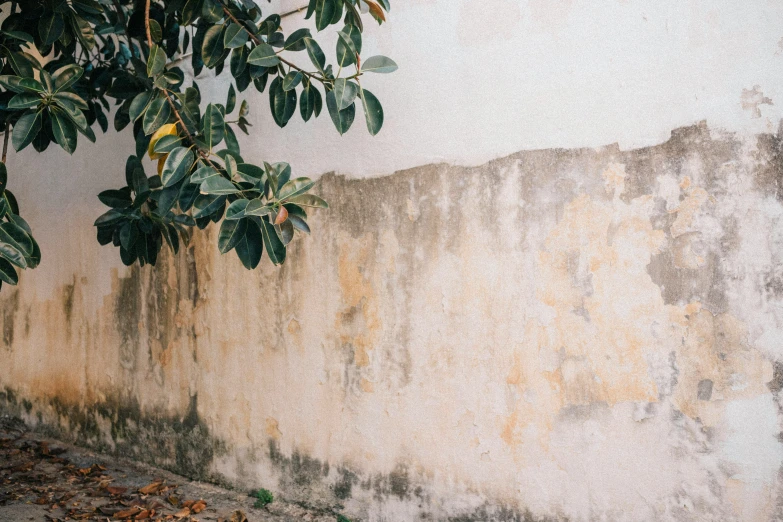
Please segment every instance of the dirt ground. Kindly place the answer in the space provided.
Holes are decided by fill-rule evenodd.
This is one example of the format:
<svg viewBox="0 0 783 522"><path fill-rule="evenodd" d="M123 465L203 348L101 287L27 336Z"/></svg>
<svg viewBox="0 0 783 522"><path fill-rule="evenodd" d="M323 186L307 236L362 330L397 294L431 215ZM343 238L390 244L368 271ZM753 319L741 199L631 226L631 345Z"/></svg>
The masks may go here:
<svg viewBox="0 0 783 522"><path fill-rule="evenodd" d="M101 455L29 432L23 423L9 417L0 417L0 521L17 522L32 521L55 522L73 520L113 521L118 520L169 520L185 522L291 522L295 521L330 522L349 522L337 513L326 513L275 499L264 508L254 508L255 499L244 492L231 491L207 484L192 481L165 471L126 460Z"/></svg>

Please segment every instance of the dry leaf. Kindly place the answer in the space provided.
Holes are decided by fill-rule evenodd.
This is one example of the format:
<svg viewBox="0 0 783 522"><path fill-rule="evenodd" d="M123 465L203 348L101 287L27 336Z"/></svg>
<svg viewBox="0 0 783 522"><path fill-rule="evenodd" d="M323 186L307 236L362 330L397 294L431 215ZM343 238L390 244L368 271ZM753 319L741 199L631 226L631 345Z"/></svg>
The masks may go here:
<svg viewBox="0 0 783 522"><path fill-rule="evenodd" d="M162 486L163 482L161 481L156 481L145 486L139 489L139 493L146 495L153 494L159 490Z"/></svg>
<svg viewBox="0 0 783 522"><path fill-rule="evenodd" d="M188 516L192 513L191 512L189 508L186 507L174 514L174 517L179 518L183 518Z"/></svg>
<svg viewBox="0 0 783 522"><path fill-rule="evenodd" d="M132 517L141 512L141 509L137 507L133 507L133 508L115 513L113 516L116 519L128 519Z"/></svg>
<svg viewBox="0 0 783 522"><path fill-rule="evenodd" d="M190 507L192 513L197 514L204 510L207 506L207 503L202 499L195 503L191 506Z"/></svg>

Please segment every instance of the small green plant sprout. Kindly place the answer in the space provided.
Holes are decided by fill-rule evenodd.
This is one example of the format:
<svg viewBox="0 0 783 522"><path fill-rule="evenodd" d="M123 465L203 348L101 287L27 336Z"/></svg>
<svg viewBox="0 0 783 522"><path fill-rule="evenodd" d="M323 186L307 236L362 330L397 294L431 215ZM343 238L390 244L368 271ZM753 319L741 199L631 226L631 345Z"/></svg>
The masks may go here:
<svg viewBox="0 0 783 522"><path fill-rule="evenodd" d="M257 499L253 507L258 508L264 508L269 504L273 502L274 498L272 493L266 489L262 488L252 493L252 496Z"/></svg>

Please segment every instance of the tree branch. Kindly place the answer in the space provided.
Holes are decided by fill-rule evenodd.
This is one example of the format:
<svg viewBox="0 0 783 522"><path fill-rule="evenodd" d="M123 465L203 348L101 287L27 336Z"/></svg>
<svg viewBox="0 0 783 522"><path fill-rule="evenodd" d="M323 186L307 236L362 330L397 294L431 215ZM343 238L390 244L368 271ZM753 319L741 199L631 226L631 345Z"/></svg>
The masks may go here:
<svg viewBox="0 0 783 522"><path fill-rule="evenodd" d="M324 84L333 82L329 79L309 72L303 69L289 61L279 56L278 59L283 63L309 77L309 78L317 80ZM247 29L244 24L239 21L228 9L227 7L223 6L223 10L226 16L248 33L249 37L258 45L264 43L261 39Z"/></svg>
<svg viewBox="0 0 783 522"><path fill-rule="evenodd" d="M146 36L148 45L151 49L153 45L150 28L150 0L146 0L145 11L145 20Z"/></svg>

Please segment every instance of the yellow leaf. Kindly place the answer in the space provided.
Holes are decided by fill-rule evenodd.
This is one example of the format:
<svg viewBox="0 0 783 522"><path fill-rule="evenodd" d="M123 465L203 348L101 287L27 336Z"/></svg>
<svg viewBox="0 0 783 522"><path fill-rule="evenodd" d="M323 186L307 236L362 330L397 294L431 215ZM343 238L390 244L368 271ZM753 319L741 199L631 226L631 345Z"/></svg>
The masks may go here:
<svg viewBox="0 0 783 522"><path fill-rule="evenodd" d="M168 156L168 154L167 154L160 156L158 159L157 172L160 177L161 177L164 166L166 160Z"/></svg>
<svg viewBox="0 0 783 522"><path fill-rule="evenodd" d="M152 135L148 148L148 154L151 160L159 159L163 154L155 154L154 149L155 145L159 139L166 135L177 135L178 133L176 124L172 123L173 124L166 124L162 126Z"/></svg>

